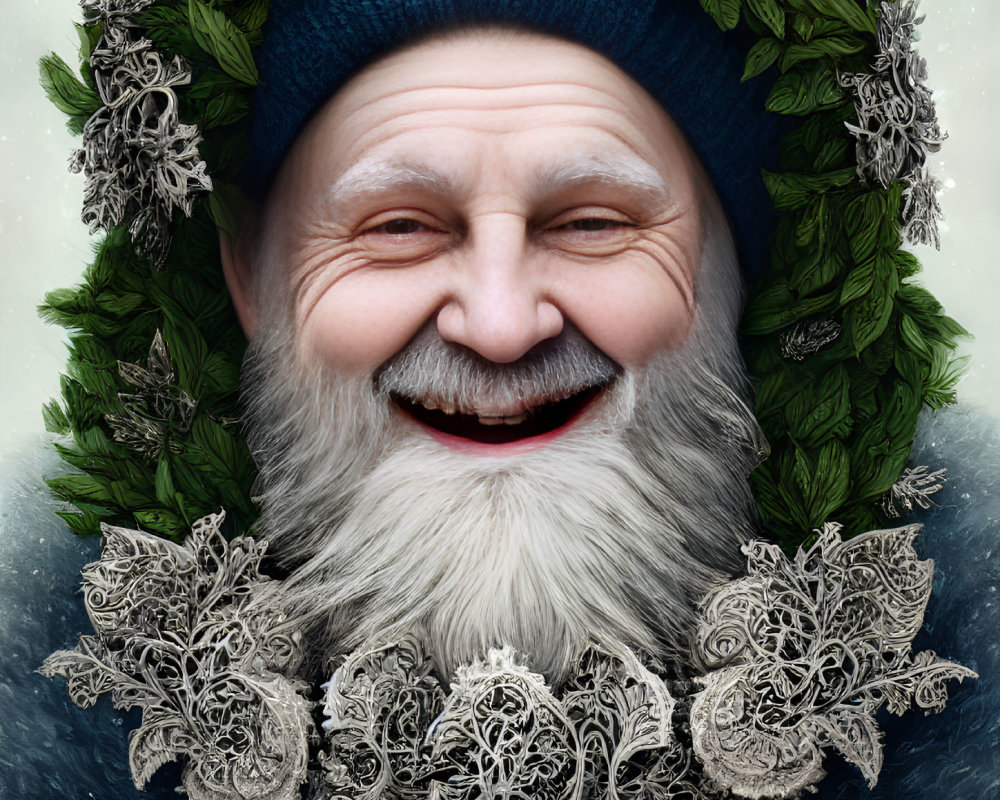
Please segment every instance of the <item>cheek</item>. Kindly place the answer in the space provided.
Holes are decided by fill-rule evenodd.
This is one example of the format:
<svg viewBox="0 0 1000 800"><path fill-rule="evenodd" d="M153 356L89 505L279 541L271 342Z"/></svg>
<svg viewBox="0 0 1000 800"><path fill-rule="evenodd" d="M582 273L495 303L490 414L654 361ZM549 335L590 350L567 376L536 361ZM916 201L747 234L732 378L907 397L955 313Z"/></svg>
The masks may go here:
<svg viewBox="0 0 1000 800"><path fill-rule="evenodd" d="M625 367L641 368L661 352L681 346L686 339L693 321L693 312L671 280L613 280L608 276L593 281L572 300L566 304L566 313L589 339L606 354Z"/></svg>
<svg viewBox="0 0 1000 800"><path fill-rule="evenodd" d="M412 338L433 315L441 302L438 291L422 270L407 270L363 271L346 276L328 288L298 323L301 346L307 356L318 357L324 362L339 369L350 371L371 372L396 353Z"/></svg>
<svg viewBox="0 0 1000 800"><path fill-rule="evenodd" d="M601 265L591 269L586 264L579 267L573 278L564 285L560 304L565 315L600 349L623 366L640 369L660 353L681 346L686 340L694 320L692 269L683 258L683 264L671 263L668 270L660 260L641 255L612 265Z"/></svg>

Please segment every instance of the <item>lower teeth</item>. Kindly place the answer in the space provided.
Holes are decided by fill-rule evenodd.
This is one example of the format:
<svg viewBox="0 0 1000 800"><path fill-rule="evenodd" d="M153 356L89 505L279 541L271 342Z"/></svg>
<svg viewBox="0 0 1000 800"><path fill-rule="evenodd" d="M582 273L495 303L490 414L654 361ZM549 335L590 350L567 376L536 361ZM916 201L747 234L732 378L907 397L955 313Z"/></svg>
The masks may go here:
<svg viewBox="0 0 1000 800"><path fill-rule="evenodd" d="M478 424L489 426L507 425L510 426L521 424L528 418L528 412L515 415L502 417L496 416L477 416Z"/></svg>

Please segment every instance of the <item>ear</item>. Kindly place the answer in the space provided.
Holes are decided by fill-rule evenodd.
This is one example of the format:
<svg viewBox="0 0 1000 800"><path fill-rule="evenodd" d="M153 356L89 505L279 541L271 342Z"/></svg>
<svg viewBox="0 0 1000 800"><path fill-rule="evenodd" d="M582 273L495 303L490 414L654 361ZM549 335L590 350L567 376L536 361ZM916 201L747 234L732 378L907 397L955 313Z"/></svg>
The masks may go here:
<svg viewBox="0 0 1000 800"><path fill-rule="evenodd" d="M240 324L248 339L252 339L256 331L258 316L258 310L255 298L251 265L251 235L247 232L253 225L243 225L243 232L237 240L228 233L219 227L220 252L224 275Z"/></svg>

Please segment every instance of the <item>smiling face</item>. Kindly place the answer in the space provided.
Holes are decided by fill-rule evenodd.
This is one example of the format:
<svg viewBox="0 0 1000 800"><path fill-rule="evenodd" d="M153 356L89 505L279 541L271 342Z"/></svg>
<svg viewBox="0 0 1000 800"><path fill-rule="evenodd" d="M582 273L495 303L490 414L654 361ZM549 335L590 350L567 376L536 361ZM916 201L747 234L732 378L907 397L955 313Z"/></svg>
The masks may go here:
<svg viewBox="0 0 1000 800"><path fill-rule="evenodd" d="M738 546L751 532L752 502L746 477L760 456L759 430L743 399L743 369L735 337L742 287L728 226L693 157L666 114L616 67L586 49L540 35L477 30L417 44L364 70L321 110L284 163L259 224L228 251L227 276L251 342L242 378L249 442L258 466L259 532L286 575L275 599L320 659L408 633L421 639L445 676L491 647L511 645L554 682L588 643L623 644L666 659L686 652L697 602L714 581L740 564Z"/></svg>
<svg viewBox="0 0 1000 800"><path fill-rule="evenodd" d="M618 368L635 369L685 340L694 315L694 282L702 241L700 197L710 194L693 155L667 114L638 85L607 60L586 48L544 36L483 30L419 44L372 65L336 94L299 138L281 170L267 205L260 237L266 264L232 284L255 287L255 293L234 292L247 330L253 334L259 309L275 300L287 304L296 329L296 357L304 363L322 363L348 374L373 376L424 329L497 365L517 362L537 345L574 328ZM576 418L596 392L575 386L579 397L512 398L507 403L457 406L446 398L395 396L404 417L422 423L426 432L452 447L507 443L547 433Z"/></svg>

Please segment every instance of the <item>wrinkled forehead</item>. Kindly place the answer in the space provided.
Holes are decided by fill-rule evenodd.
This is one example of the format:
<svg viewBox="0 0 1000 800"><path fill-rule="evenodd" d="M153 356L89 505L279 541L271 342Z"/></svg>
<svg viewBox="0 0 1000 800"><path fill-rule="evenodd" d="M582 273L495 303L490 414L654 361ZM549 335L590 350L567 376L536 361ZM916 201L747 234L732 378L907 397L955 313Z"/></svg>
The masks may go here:
<svg viewBox="0 0 1000 800"><path fill-rule="evenodd" d="M525 172L522 182L543 191L544 187L604 183L643 193L653 205L691 193L695 185L707 195L712 193L697 158L668 114L645 90L608 59L580 45L532 31L480 26L428 36L374 62L349 81L320 109L293 146L280 173L279 184L293 184L297 192L312 184L332 186L328 194L346 203L361 190L376 190L381 184L444 189L457 196L472 189L456 183L456 174L465 182L479 171L471 162L486 152L502 151L509 157L504 172Z"/></svg>
<svg viewBox="0 0 1000 800"><path fill-rule="evenodd" d="M395 0L273 0L258 57L260 80L255 96L248 188L262 194L302 129L350 79L381 57L428 36L447 36L444 26L461 29L485 23L518 26L580 43L611 60L648 92L675 119L706 168L737 234L738 245L751 273L764 265L766 231L770 228L770 205L760 177L760 167L773 165L778 131L778 120L762 111L769 87L764 82L740 83L749 42L721 32L699 4L666 0L604 0L599 3L581 3L577 0L409 0L405 4Z"/></svg>

